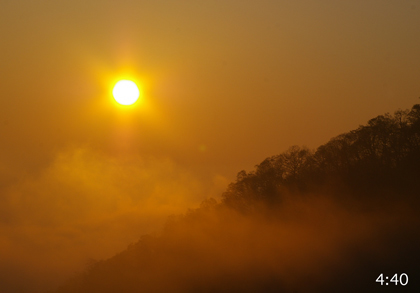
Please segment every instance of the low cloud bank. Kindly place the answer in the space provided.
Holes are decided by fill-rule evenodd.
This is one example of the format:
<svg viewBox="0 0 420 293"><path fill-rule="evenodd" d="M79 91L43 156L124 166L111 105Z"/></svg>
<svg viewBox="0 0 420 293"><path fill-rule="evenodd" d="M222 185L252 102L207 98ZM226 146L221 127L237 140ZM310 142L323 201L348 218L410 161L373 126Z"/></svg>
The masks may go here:
<svg viewBox="0 0 420 293"><path fill-rule="evenodd" d="M85 274L71 281L56 292L173 292L373 292L384 289L374 280L383 272L391 276L396 273L407 273L414 283L417 249L420 242L416 229L420 221L413 207L403 202L384 202L382 206L364 206L362 211L360 203L347 201L345 206L329 197L321 195L311 196L290 197L278 208L267 210L263 207L249 214L240 212L210 200L203 203L201 209L191 210L186 215L170 218L161 236L143 236L141 240L113 258L94 264Z"/></svg>
<svg viewBox="0 0 420 293"><path fill-rule="evenodd" d="M169 215L183 213L190 207L198 206L205 196L204 185L192 174L168 159L144 158L139 156L121 157L112 157L89 148L76 148L58 153L50 165L36 173L23 175L18 179L2 186L1 203L0 232L0 282L1 292L14 292L18 290L33 292L43 289L54 288L64 279L85 267L89 259L100 259L109 257L125 248L128 244L137 240L143 234L158 231Z"/></svg>

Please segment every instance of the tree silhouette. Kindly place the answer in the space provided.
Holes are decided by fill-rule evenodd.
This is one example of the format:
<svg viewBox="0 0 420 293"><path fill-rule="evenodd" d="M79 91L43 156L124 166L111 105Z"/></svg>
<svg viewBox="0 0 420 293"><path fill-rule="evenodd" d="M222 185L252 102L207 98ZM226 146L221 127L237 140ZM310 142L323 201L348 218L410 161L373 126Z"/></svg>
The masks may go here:
<svg viewBox="0 0 420 293"><path fill-rule="evenodd" d="M417 181L412 174L418 173L420 164L420 104L415 104L410 111L397 110L392 116L388 113L369 120L367 124L347 133L339 135L320 147L314 152L304 147L293 146L283 153L266 159L255 167L255 171L250 172L242 171L238 173L236 182L230 184L223 196L223 201L229 205L236 205L241 209L249 209L255 205L249 201L263 201L269 204L280 203L282 195L286 192L307 191L315 191L321 189L326 185L340 187L344 190L353 190L362 193L369 193L371 189L395 189L402 188L402 185L411 186L418 186Z"/></svg>

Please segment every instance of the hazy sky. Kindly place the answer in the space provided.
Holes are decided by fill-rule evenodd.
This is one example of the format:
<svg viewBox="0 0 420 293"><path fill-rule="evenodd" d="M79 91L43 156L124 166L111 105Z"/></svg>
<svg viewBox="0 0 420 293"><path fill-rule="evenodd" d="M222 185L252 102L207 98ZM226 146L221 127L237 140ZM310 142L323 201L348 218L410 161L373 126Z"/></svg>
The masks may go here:
<svg viewBox="0 0 420 293"><path fill-rule="evenodd" d="M54 1L2 0L0 6L0 213L0 258L9 255L0 269L35 267L39 259L59 260L66 267L66 256L70 250L78 259L110 256L141 234L159 226L167 214L181 212L211 195L217 196L241 169L249 170L265 158L279 153L296 144L315 148L332 137L355 128L377 115L411 107L420 97L420 0L314 1L196 1L190 0L118 1L90 0ZM111 96L112 87L119 78L133 78L141 88L141 100L135 107L127 108L116 105ZM99 252L93 249L92 242L111 237L114 242ZM46 273L54 265L45 264Z"/></svg>

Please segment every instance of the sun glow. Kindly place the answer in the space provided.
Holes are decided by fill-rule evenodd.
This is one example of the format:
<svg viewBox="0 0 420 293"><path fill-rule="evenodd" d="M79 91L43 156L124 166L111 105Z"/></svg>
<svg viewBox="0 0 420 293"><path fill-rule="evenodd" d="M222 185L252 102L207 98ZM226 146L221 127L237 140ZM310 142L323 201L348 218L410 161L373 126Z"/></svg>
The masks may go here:
<svg viewBox="0 0 420 293"><path fill-rule="evenodd" d="M138 88L136 84L132 81L130 80L119 80L115 85L112 92L115 99L119 104L124 105L131 105L136 102L139 97L140 93Z"/></svg>

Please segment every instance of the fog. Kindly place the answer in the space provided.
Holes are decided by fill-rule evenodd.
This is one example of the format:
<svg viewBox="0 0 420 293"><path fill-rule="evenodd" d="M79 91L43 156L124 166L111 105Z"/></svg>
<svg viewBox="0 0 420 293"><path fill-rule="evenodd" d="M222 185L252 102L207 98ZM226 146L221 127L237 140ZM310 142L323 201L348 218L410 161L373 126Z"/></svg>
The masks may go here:
<svg viewBox="0 0 420 293"><path fill-rule="evenodd" d="M411 288L416 287L416 270L419 259L419 197L420 104L416 104L409 110L398 110L392 115L388 113L369 120L367 125L337 136L315 150L293 146L283 153L266 158L250 172L240 171L235 181L227 185L227 179L218 173L206 179L168 158L138 155L134 152L105 152L90 146L63 148L53 154L47 164L3 178L1 189L0 247L2 292L42 292L59 288L55 292L231 292L295 292L374 292L384 288L375 281L381 273L390 278L395 274L408 274ZM3 165L3 172L7 172L7 165Z"/></svg>
<svg viewBox="0 0 420 293"><path fill-rule="evenodd" d="M211 192L216 192L225 186L223 176L214 176L207 184L169 159L134 156L111 156L86 147L71 148L58 152L48 165L4 182L0 199L0 249L1 267L0 280L2 292L15 292L16 288L33 292L38 290L56 287L63 280L84 269L90 260L107 258L122 250L130 243L136 241L142 234L160 231L168 215L184 213L188 208L196 206Z"/></svg>
<svg viewBox="0 0 420 293"><path fill-rule="evenodd" d="M261 292L329 292L336 290L343 292L373 292L384 288L374 281L382 273L406 273L414 279L415 274L416 256L415 250L420 241L419 237L415 235L416 227L420 222L415 210L406 203L385 203L380 207L347 202L346 206L320 194L287 199L279 209L260 207L251 214L245 214L216 203L212 200L205 201L200 209L190 210L186 215L169 218L163 234L144 236L138 242L112 258L95 264L80 277L73 280L59 292Z"/></svg>
<svg viewBox="0 0 420 293"><path fill-rule="evenodd" d="M384 268L401 273L417 256L413 252L409 261L392 259L410 255L408 245L419 244L411 230L417 218L412 210L420 205L402 193L408 190L415 196L419 191L420 163L420 106L409 116L400 115L393 120L386 116L372 122L370 127L356 128L374 116L413 105L419 96L420 57L420 11L418 1L240 1L202 1L134 0L12 1L1 1L0 18L0 225L0 291L7 293L53 290L72 276L87 276L75 292L96 292L92 274L107 265L113 273L98 273L97 288L105 289L107 281L114 292L122 292L124 283L137 289L192 290L212 284L221 290L242 286L251 289L259 285L297 290L339 275L350 282L364 275L370 285ZM322 148L297 178L283 178L285 174L295 174L302 157L290 157L288 168L271 170L256 180L252 177L226 201L222 198L238 171L252 169L255 164L296 144L314 148L348 129L358 129ZM130 243L136 243L144 235L140 242L163 247L149 265L141 265L145 278L138 282L121 280L130 271L124 260L119 269L112 265L113 256L124 251ZM140 100L130 108L119 105L112 96L112 87L121 79L134 80L140 89ZM268 208L252 202L248 211L241 210L242 203L250 198L285 200L286 194L275 189L290 184L323 186L320 190L289 192L289 200ZM211 196L222 203L206 212L187 212ZM132 252L147 255L141 243L130 246ZM333 194L329 191L342 183L351 186ZM377 264L368 277L366 264ZM344 263L353 275L349 278ZM188 220L194 215L202 220ZM256 184L246 191L249 182ZM134 256L133 262L143 262Z"/></svg>

